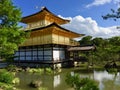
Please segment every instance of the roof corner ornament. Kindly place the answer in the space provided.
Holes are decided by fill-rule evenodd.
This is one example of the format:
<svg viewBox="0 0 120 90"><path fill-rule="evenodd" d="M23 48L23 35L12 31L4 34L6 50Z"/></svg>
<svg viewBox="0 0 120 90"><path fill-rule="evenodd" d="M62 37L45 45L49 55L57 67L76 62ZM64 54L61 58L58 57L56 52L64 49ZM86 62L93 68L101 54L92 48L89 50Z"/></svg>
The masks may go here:
<svg viewBox="0 0 120 90"><path fill-rule="evenodd" d="M40 9L43 10L47 7L44 6L40 7L39 6L35 6L36 9Z"/></svg>
<svg viewBox="0 0 120 90"><path fill-rule="evenodd" d="M42 6L41 9L42 10L46 8L45 6Z"/></svg>

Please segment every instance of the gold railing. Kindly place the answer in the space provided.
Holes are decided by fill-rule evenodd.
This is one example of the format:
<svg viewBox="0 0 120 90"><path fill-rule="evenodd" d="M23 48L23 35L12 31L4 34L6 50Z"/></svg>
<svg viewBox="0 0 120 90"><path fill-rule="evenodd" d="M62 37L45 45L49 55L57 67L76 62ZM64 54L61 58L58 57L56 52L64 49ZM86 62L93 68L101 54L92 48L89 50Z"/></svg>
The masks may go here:
<svg viewBox="0 0 120 90"><path fill-rule="evenodd" d="M75 40L71 39L70 40L70 45L75 46L79 45L79 42Z"/></svg>

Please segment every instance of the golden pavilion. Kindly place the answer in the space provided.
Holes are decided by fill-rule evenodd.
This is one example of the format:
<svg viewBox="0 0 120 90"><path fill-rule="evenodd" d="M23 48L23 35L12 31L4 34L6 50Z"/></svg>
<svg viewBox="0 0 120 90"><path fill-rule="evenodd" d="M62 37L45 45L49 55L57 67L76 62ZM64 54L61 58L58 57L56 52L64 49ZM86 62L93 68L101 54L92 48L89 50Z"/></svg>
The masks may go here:
<svg viewBox="0 0 120 90"><path fill-rule="evenodd" d="M69 56L68 47L74 46L78 46L79 44L79 42L75 41L74 38L77 38L83 36L83 34L79 34L64 28L59 25L61 25L66 24L70 22L70 20L67 20L59 17L55 15L51 12L45 7L43 7L40 11L36 13L22 18L21 22L26 24L25 32L30 32L30 37L22 44L20 46L18 51L16 51L15 56L15 57L14 61L20 64L20 65L41 66L49 65L49 66L53 65L51 66L59 65L60 67L65 64L69 62Z"/></svg>

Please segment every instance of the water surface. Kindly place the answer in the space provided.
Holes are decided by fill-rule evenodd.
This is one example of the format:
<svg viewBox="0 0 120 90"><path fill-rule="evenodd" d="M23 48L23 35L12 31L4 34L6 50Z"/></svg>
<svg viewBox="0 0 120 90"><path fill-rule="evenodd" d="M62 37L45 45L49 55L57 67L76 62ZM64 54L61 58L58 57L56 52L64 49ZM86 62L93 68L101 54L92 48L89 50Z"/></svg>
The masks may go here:
<svg viewBox="0 0 120 90"><path fill-rule="evenodd" d="M42 82L41 87L43 87L47 89L48 90L74 90L74 89L68 86L65 81L65 77L67 73L76 73L80 74L81 79L82 78L87 77L92 79L96 81L98 84L100 90L120 90L120 75L119 71L117 74L111 74L104 70L105 71L100 71L92 70L94 71L85 70L81 70L78 68L73 68L69 69L62 69L62 72L57 74L51 75L52 74L47 74L45 73L41 75L42 74L34 73L33 74L31 73L23 72L17 73L17 75L20 79L20 85L16 86L20 89L23 90L39 90L35 88L31 88L29 85L30 82L34 80L37 80Z"/></svg>

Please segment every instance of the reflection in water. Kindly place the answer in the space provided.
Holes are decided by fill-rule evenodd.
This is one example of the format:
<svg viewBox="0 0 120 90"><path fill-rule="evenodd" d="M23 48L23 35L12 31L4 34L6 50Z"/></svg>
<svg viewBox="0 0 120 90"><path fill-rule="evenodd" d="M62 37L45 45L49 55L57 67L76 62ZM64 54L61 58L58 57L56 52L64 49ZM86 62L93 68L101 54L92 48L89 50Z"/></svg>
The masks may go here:
<svg viewBox="0 0 120 90"><path fill-rule="evenodd" d="M99 82L99 89L102 90L109 90L105 88L107 87L105 86L106 84L106 82L109 86L111 82L113 82L112 84L112 88L113 87L115 88L111 90L118 90L120 89L120 87L119 85L119 89L115 89L118 83L119 81L120 83L120 77L119 76L120 74L119 73L115 74L110 74L106 71L94 71L94 80L100 81ZM109 89L110 90L112 89Z"/></svg>
<svg viewBox="0 0 120 90"><path fill-rule="evenodd" d="M104 86L101 80L99 83L99 88L100 90L104 90Z"/></svg>
<svg viewBox="0 0 120 90"><path fill-rule="evenodd" d="M114 74L110 74L106 71L94 71L94 79L99 81L103 81L105 79L112 80L113 79L115 75Z"/></svg>
<svg viewBox="0 0 120 90"><path fill-rule="evenodd" d="M56 75L48 75L44 74L42 75L36 74L22 73L18 73L18 75L16 75L20 78L20 82L21 81L19 86L18 87L22 90L38 90L35 88L30 88L28 85L31 81L36 80L41 80L43 83L41 87L45 87L49 89L46 90L74 90L68 86L65 81L65 78L67 77L65 77L67 73L71 73L73 76L75 72L76 73L74 69L70 70L72 69L63 69L62 72ZM85 77L91 78L92 79L96 81L97 81L97 82L99 85L99 89L102 90L120 90L120 73L115 74L111 74L106 71L95 71L90 73L88 72L89 73L84 73L80 71L81 72L76 72L80 74L80 77L84 78Z"/></svg>
<svg viewBox="0 0 120 90"><path fill-rule="evenodd" d="M55 75L54 78L53 82L54 80L54 87L57 87L60 83L60 75Z"/></svg>

